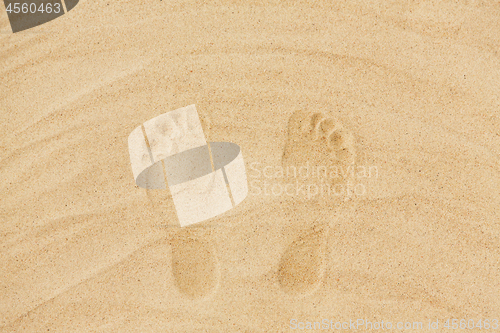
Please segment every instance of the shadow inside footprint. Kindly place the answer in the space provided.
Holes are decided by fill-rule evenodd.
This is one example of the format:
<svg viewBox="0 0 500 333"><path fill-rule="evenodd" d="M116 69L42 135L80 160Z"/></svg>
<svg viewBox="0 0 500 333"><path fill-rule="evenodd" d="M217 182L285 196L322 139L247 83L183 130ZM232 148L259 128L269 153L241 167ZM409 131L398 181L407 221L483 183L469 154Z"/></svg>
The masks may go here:
<svg viewBox="0 0 500 333"><path fill-rule="evenodd" d="M282 257L279 267L278 274L278 281L282 289L289 294L300 294L312 292L320 285L325 269L325 261L327 232L326 228L320 227L312 229L310 232L296 240L291 244Z"/></svg>
<svg viewBox="0 0 500 333"><path fill-rule="evenodd" d="M175 284L179 291L190 298L194 299L206 296L215 289L218 283L218 266L213 245L210 238L209 231L196 228L188 228L180 230L170 240L172 252L172 268Z"/></svg>

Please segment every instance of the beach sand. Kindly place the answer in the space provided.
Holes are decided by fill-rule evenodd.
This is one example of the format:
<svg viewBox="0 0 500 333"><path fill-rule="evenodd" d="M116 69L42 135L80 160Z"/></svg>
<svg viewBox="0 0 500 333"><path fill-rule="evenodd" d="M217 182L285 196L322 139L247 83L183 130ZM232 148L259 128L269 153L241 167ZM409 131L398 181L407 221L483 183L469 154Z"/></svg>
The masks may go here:
<svg viewBox="0 0 500 333"><path fill-rule="evenodd" d="M496 1L204 1L82 1L69 13L37 27L12 35L4 7L0 4L0 171L1 175L0 236L0 332L290 332L305 328L308 322L328 323L328 332L336 322L371 321L356 331L376 331L372 323L424 323L421 332L428 331L428 322L439 322L441 332L446 319L487 320L500 320L500 115L500 4ZM250 192L246 200L225 214L188 228L179 229L169 193L151 193L135 185L126 141L132 129L160 114L195 103L202 118L208 119L207 140L238 143L245 159ZM342 176L329 180L336 184L359 183L358 192L349 197L333 195L289 195L282 191L288 180L278 174L283 165L349 166L354 159L357 166L372 168L372 174Z"/></svg>

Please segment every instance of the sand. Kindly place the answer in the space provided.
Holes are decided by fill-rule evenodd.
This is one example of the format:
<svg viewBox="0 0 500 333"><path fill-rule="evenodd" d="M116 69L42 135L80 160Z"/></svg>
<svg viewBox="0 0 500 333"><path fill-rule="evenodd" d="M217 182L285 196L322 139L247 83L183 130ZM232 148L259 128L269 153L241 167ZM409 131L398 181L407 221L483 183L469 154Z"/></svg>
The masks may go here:
<svg viewBox="0 0 500 333"><path fill-rule="evenodd" d="M164 1L81 1L69 14L24 32L12 34L5 11L0 4L0 170L1 174L0 237L0 332L291 332L307 327L307 322L328 323L328 332L336 322L353 321L423 323L422 332L429 331L427 323L439 320L439 332L447 319L488 320L500 319L499 193L500 111L500 5L494 1L248 1L190 2ZM133 129L153 117L194 103L205 121L207 140L238 143L245 159L250 192L245 201L223 215L187 229L178 227L169 193L149 193L134 184L126 140ZM348 167L353 160L358 166L372 169L329 179L331 185L347 186L349 181L359 184L355 195L290 195L282 191L296 180L280 176L280 167L305 164ZM362 324L356 331L376 331Z"/></svg>

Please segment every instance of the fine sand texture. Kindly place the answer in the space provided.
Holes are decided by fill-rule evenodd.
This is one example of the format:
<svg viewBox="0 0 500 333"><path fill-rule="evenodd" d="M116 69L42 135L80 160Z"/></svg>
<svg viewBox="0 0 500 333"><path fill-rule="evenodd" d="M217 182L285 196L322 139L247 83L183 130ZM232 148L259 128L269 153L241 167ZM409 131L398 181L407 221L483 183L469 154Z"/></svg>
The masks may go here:
<svg viewBox="0 0 500 333"><path fill-rule="evenodd" d="M423 324L419 332L443 332L446 319L488 321L491 332L500 316L500 3L492 0L392 1L375 0L323 1L204 1L82 0L69 13L37 27L13 34L2 1L0 16L0 332L292 332L307 328L307 322L328 322L328 332L336 322L360 321ZM169 190L144 190L134 183L126 138L136 127L161 114L195 103L208 141L237 143L242 149L249 187L248 197L235 208L204 222L180 229ZM429 320L440 324L439 330L428 330ZM377 329L363 325L354 331L371 332ZM476 326L468 332L485 332Z"/></svg>

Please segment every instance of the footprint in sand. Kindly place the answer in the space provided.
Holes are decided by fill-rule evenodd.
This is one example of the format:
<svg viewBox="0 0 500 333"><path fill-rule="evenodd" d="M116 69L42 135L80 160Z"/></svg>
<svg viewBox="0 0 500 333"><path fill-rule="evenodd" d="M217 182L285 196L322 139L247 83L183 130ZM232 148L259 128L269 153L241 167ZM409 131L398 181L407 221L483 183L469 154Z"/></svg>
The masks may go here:
<svg viewBox="0 0 500 333"><path fill-rule="evenodd" d="M312 228L311 231L293 242L285 252L281 259L278 275L278 281L283 290L290 294L301 294L310 292L318 287L324 274L325 264L326 241L328 232L328 228L324 226Z"/></svg>
<svg viewBox="0 0 500 333"><path fill-rule="evenodd" d="M204 224L202 225L195 225L181 228L176 216L176 212L171 193L167 185L166 189L146 189L147 196L152 206L152 210L158 219L159 226L167 232L167 237L171 246L172 270L175 285L182 294L191 299L198 299L209 295L216 290L220 279L219 272L219 267L212 238L212 226ZM211 131L211 120L209 116L199 112L200 121L207 140Z"/></svg>
<svg viewBox="0 0 500 333"><path fill-rule="evenodd" d="M336 167L346 168L356 162L356 152L353 135L336 119L317 112L297 111L290 117L288 127L288 135L282 159L284 168L291 166L298 168L308 162L311 167L325 167L329 169ZM278 281L282 289L289 294L306 294L315 291L321 283L326 266L327 241L331 223L336 214L332 214L330 210L334 209L343 202L331 200L325 208L324 212L317 220L319 224L314 225L310 230L291 244L283 255L278 268ZM337 178L327 178L333 185L350 181L349 176Z"/></svg>
<svg viewBox="0 0 500 333"><path fill-rule="evenodd" d="M147 190L147 195L153 207L153 210L158 217L162 224L157 226L166 231L169 242L171 246L171 259L172 271L175 285L180 292L191 299L197 299L208 295L215 290L219 280L219 270L211 233L211 226L200 225L200 226L195 225L181 228L177 219L172 197L168 190Z"/></svg>
<svg viewBox="0 0 500 333"><path fill-rule="evenodd" d="M189 298L195 299L210 295L218 287L219 275L218 263L216 258L215 251L211 237L211 230L207 228L195 227L187 227L177 231L170 240L172 255L172 270L176 287L182 293Z"/></svg>

